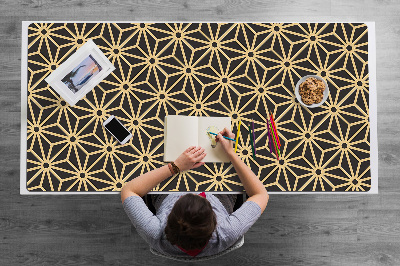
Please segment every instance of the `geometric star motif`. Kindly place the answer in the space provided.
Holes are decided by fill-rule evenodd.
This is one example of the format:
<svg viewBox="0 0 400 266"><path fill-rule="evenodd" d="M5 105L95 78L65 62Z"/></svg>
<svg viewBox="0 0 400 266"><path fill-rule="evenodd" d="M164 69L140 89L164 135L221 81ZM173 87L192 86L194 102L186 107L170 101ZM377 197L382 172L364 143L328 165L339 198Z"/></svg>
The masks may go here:
<svg viewBox="0 0 400 266"><path fill-rule="evenodd" d="M139 175L163 165L164 115L215 116L230 116L232 120L231 130L236 133L238 122L242 121L237 153L270 191L367 191L371 188L370 150L368 43L368 27L363 23L338 23L33 23L28 28L27 173L27 190L32 191L119 191L124 183ZM72 108L43 80L89 39L92 39L114 65L116 69ZM243 187L232 165L228 163L208 163L201 167L168 178L155 187L153 191L243 191ZM328 83L330 94L326 102L320 108L308 109L298 103L294 94L295 85L300 78L312 74L319 75ZM121 146L101 125L112 113L132 132L133 138L127 143ZM279 162L269 150L267 136L267 112L273 113L281 141L281 154ZM255 126L257 156L252 158L248 127L253 119Z"/></svg>

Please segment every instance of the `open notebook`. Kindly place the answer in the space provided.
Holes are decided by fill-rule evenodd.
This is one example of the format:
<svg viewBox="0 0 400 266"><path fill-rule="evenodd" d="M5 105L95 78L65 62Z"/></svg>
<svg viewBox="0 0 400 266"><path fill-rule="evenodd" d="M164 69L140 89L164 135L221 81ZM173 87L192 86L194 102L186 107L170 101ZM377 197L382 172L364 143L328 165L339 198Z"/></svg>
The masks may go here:
<svg viewBox="0 0 400 266"><path fill-rule="evenodd" d="M186 150L190 146L200 146L204 148L207 154L205 158L201 161L206 162L229 162L229 159L219 143L212 143L212 141L207 131L209 130L215 133L222 131L224 127L231 128L231 117L201 117L191 116L169 115L165 117L164 126L164 161L168 162L176 160L182 152ZM213 139L216 137L211 135ZM214 149L211 145L214 144Z"/></svg>

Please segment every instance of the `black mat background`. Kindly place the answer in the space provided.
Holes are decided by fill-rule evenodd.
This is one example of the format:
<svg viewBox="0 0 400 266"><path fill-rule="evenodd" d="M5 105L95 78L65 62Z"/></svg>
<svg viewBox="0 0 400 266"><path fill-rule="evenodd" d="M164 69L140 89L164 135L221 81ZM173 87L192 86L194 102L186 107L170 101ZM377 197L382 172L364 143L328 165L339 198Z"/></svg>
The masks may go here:
<svg viewBox="0 0 400 266"><path fill-rule="evenodd" d="M366 24L340 24L220 23L155 23L117 23L36 23L30 25L28 31L28 59L27 188L31 191L118 191L124 183L145 172L165 164L163 160L163 118L168 114L207 116L231 116L233 133L237 130L238 120L242 121L238 153L259 177L270 191L368 191L371 187L369 142L368 71L368 35ZM92 39L117 69L72 108L43 80L88 39ZM169 178L156 187L154 191L244 191L239 179L230 164L215 163ZM326 79L330 89L330 97L321 107L309 110L298 103L294 95L295 84L303 75L318 74ZM134 133L131 141L120 146L100 125L111 113L116 116ZM280 136L282 157L280 161L268 150L266 134L266 110L274 114ZM255 121L257 146L256 161L251 156L247 128L251 120Z"/></svg>

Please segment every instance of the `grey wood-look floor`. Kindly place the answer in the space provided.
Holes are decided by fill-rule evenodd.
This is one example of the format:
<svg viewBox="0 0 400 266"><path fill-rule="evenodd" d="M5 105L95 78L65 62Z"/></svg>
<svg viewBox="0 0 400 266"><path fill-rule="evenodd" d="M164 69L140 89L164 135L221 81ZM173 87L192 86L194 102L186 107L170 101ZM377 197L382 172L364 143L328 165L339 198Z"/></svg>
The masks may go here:
<svg viewBox="0 0 400 266"><path fill-rule="evenodd" d="M379 159L379 195L272 195L266 211L246 235L244 246L228 255L206 263L213 265L400 265L400 126L399 92L400 74L400 16L400 0L272 0L268 1L220 0L191 1L167 0L144 1L112 0L85 1L81 0L60 1L50 0L0 0L0 7L0 181L0 265L148 265L180 264L153 256L145 243L138 235L125 214L118 195L56 196L19 196L20 106L21 20L75 20L188 21L376 21Z"/></svg>

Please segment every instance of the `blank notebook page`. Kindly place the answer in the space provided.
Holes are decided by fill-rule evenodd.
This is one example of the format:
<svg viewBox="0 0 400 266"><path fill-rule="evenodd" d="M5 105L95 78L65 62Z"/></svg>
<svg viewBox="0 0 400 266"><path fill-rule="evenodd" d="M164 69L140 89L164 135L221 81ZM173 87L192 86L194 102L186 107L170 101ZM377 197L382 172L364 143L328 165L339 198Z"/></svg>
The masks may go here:
<svg viewBox="0 0 400 266"><path fill-rule="evenodd" d="M165 119L164 134L165 134L164 141L165 139L164 148L164 161L168 161L167 162L176 160L189 146L198 146L198 128L197 124L198 122L197 117L191 116L168 115Z"/></svg>

